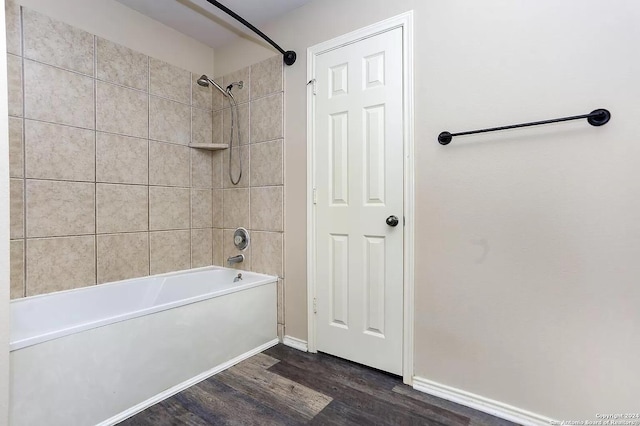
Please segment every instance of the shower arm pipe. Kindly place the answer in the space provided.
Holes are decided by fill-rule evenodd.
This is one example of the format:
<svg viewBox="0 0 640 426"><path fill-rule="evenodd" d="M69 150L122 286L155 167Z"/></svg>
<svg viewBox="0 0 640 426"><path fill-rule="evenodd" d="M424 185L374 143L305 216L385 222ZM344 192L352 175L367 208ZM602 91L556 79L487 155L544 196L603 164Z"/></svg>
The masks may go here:
<svg viewBox="0 0 640 426"><path fill-rule="evenodd" d="M211 79L207 77L207 80L226 97L232 96L230 93L230 92L225 91L220 85Z"/></svg>
<svg viewBox="0 0 640 426"><path fill-rule="evenodd" d="M235 19L254 32L262 38L280 52L283 56L284 63L289 66L295 64L297 56L294 51L286 51L282 48L270 38L257 28L232 10L228 8L219 2L215 0L207 0L207 2L221 10Z"/></svg>

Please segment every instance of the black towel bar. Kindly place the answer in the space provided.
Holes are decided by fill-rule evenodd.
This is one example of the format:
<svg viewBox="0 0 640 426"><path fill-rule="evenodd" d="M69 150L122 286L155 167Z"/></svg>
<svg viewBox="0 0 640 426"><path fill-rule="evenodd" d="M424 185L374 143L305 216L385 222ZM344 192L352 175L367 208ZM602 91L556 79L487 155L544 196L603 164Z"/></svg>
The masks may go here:
<svg viewBox="0 0 640 426"><path fill-rule="evenodd" d="M582 119L586 119L593 126L601 126L609 122L611 115L609 111L605 109L597 109L588 114L541 121L519 124L492 128L469 131L455 133L451 133L446 131L439 134L438 140L441 145L447 145L452 141L453 137L467 135L490 132L511 129L561 122Z"/></svg>

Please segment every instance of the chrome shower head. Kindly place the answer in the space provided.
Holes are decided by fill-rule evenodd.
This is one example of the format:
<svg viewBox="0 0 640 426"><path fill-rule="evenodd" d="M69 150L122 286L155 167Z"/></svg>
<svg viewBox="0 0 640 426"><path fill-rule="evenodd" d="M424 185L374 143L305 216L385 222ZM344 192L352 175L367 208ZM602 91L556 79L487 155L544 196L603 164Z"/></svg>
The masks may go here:
<svg viewBox="0 0 640 426"><path fill-rule="evenodd" d="M205 75L203 75L197 80L197 84L203 87L209 87L209 83L210 79Z"/></svg>
<svg viewBox="0 0 640 426"><path fill-rule="evenodd" d="M219 84L212 80L206 75L202 75L197 81L197 84L203 87L208 87L212 85L221 92L222 92L223 95L228 96L228 94Z"/></svg>

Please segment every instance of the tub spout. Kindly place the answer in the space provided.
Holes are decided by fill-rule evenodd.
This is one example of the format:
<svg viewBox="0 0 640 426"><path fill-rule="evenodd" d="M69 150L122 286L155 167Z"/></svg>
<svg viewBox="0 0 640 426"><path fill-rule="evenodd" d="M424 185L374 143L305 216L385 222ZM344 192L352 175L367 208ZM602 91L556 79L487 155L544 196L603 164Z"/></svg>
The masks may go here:
<svg viewBox="0 0 640 426"><path fill-rule="evenodd" d="M240 255L233 256L228 258L227 260L228 264L234 264L243 262L245 259L245 258L244 254L238 254Z"/></svg>

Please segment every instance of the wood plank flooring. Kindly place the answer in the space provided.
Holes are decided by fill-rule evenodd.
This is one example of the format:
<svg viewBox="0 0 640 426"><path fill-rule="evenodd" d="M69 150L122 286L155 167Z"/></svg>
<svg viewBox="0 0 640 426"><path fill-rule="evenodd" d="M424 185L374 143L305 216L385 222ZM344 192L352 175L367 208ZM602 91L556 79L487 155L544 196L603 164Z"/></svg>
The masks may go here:
<svg viewBox="0 0 640 426"><path fill-rule="evenodd" d="M421 425L466 426L511 426L513 423L437 398L418 392L403 384L400 378L328 355L305 353L282 345L278 345L204 381L191 387L121 423L120 426L153 426L256 425Z"/></svg>

